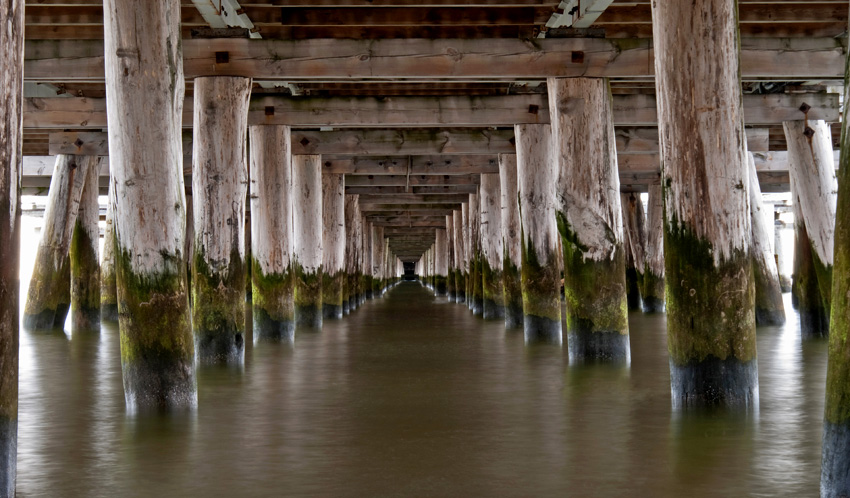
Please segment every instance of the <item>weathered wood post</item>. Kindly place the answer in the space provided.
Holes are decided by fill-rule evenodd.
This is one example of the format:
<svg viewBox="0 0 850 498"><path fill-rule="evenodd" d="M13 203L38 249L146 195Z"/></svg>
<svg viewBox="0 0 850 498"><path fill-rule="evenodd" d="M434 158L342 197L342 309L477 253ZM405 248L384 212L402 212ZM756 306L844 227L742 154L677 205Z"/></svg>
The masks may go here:
<svg viewBox="0 0 850 498"><path fill-rule="evenodd" d="M345 270L345 284L343 296L343 310L344 314L349 314L357 308L358 293L357 286L358 273L357 266L357 241L359 237L357 222L359 217L356 210L358 199L357 194L346 194L344 198Z"/></svg>
<svg viewBox="0 0 850 498"><path fill-rule="evenodd" d="M626 360L630 357L625 272L625 258L622 213L610 90L607 80L595 78L547 79L555 159L557 164L556 215L564 253L564 285L566 304L567 342L570 360Z"/></svg>
<svg viewBox="0 0 850 498"><path fill-rule="evenodd" d="M180 1L160 0L144 9L131 0L104 0L104 46L111 177L115 198L116 264L122 363L126 403L129 410L194 408L197 403L192 332L184 248L186 218L182 144L182 112L184 92L180 22Z"/></svg>
<svg viewBox="0 0 850 498"><path fill-rule="evenodd" d="M383 285L382 264L384 257L383 251L384 247L383 238L384 240L384 227L373 225L371 231L372 239L371 243L372 253L371 273L372 277L372 293L375 298L383 296Z"/></svg>
<svg viewBox="0 0 850 498"><path fill-rule="evenodd" d="M499 154L499 170L501 201L501 222L503 246L503 280L505 311L505 324L507 328L519 328L523 326L523 309L521 279L521 260L522 256L520 215L518 207L517 166L517 156L513 154Z"/></svg>
<svg viewBox="0 0 850 498"><path fill-rule="evenodd" d="M454 277L455 265L454 236L454 223L453 214L446 215L446 233L447 259L448 265L446 282L447 292L447 297L449 302L456 302L457 296L456 282Z"/></svg>
<svg viewBox="0 0 850 498"><path fill-rule="evenodd" d="M666 0L652 3L660 144L665 202L664 244L666 281L668 348L670 355L673 406L719 405L749 407L758 403L758 384L754 307L754 287L751 264L746 155L738 54L737 2L730 0L704 0L696 3Z"/></svg>
<svg viewBox="0 0 850 498"><path fill-rule="evenodd" d="M480 193L469 194L469 245L470 251L469 256L470 260L469 269L471 283L469 287L472 294L472 298L470 302L470 308L475 316L483 314L483 293L481 243L481 222Z"/></svg>
<svg viewBox="0 0 850 498"><path fill-rule="evenodd" d="M95 166L96 157L90 156L58 155L56 159L44 215L44 223L24 309L23 326L28 329L44 329L63 326L70 306L70 261L69 250L79 208L79 204L88 169Z"/></svg>
<svg viewBox="0 0 850 498"><path fill-rule="evenodd" d="M627 301L629 310L642 310L640 289L643 284L643 276L645 264L646 230L643 204L637 194L631 192L621 194L621 203L623 215L624 239L624 249L626 257L626 283Z"/></svg>
<svg viewBox="0 0 850 498"><path fill-rule="evenodd" d="M98 201L99 191L98 181L100 160L96 159L90 163L85 175L85 180L70 246L71 296L71 323L72 333L100 331L100 309L101 303L100 290L99 237L99 205Z"/></svg>
<svg viewBox="0 0 850 498"><path fill-rule="evenodd" d="M22 164L22 120L24 29L24 2L17 0L0 0L0 66L3 70L0 74L0 262L0 358L0 495L10 497L15 495L17 451L18 400L19 317L20 215L20 183Z"/></svg>
<svg viewBox="0 0 850 498"><path fill-rule="evenodd" d="M364 216L362 226L363 230L362 235L363 254L362 259L362 278L361 283L363 290L363 299L373 299L372 257L373 250L372 243L372 224Z"/></svg>
<svg viewBox="0 0 850 498"><path fill-rule="evenodd" d="M192 264L193 325L197 360L202 364L242 364L244 360L245 322L245 228L246 194L248 189L247 138L247 116L252 82L250 78L221 76L195 78L194 83L194 112L192 168L193 216L194 238Z"/></svg>
<svg viewBox="0 0 850 498"><path fill-rule="evenodd" d="M750 152L748 156L748 168L752 240L753 270L755 289L755 319L757 325L780 325L785 323L785 313L777 266L770 243L772 228L768 226L764 213L764 205L753 156Z"/></svg>
<svg viewBox="0 0 850 498"><path fill-rule="evenodd" d="M559 256L557 246L557 229L555 215L555 189L556 177L555 162L551 156L551 128L548 124L514 125L517 149L518 207L520 218L521 250L521 282L524 316L524 333L526 342L545 342L558 344L562 342L560 282L556 261Z"/></svg>
<svg viewBox="0 0 850 498"><path fill-rule="evenodd" d="M850 116L845 103L841 134L841 151L838 184L837 214L834 235L834 264L832 276L832 304L830 324L824 424L822 443L821 498L832 498L850 496L850 422L850 326L850 170L850 131L847 121ZM850 58L849 57L845 73L844 102L850 97Z"/></svg>
<svg viewBox="0 0 850 498"><path fill-rule="evenodd" d="M192 290L193 288L193 274L195 238L194 217L194 206L193 197L189 191L185 196L185 208L187 213L185 227L184 249L183 253L186 260L187 284L190 294L189 305L193 306Z"/></svg>
<svg viewBox="0 0 850 498"><path fill-rule="evenodd" d="M434 254L435 263L434 264L434 275L435 287L434 292L436 296L445 296L447 292L447 275L448 267L447 263L448 255L446 230L442 228L437 228L435 233Z"/></svg>
<svg viewBox="0 0 850 498"><path fill-rule="evenodd" d="M504 294L502 269L503 261L503 245L501 223L502 216L500 182L498 174L482 174L480 190L481 220L481 266L483 294L483 319L504 319L505 315Z"/></svg>
<svg viewBox="0 0 850 498"><path fill-rule="evenodd" d="M797 193L796 199L799 203L799 212L802 216L812 248L812 255L819 288L827 313L830 308L832 271L834 251L834 233L837 187L830 126L822 120L814 121L790 121L782 123L788 147L790 179Z"/></svg>
<svg viewBox="0 0 850 498"><path fill-rule="evenodd" d="M649 313L661 313L665 310L664 249L664 229L663 194L661 185L649 185L647 212L647 239L643 277L641 292L644 312Z"/></svg>
<svg viewBox="0 0 850 498"><path fill-rule="evenodd" d="M470 236L469 201L462 203L461 215L462 225L462 236L463 252L464 258L462 263L463 283L464 293L465 299L463 303L471 309L472 305L473 293L471 287L471 245L469 240Z"/></svg>
<svg viewBox="0 0 850 498"><path fill-rule="evenodd" d="M272 125L249 126L250 152L250 190L252 263L251 261L253 334L254 341L290 341L294 340L295 320L294 287L294 250L290 129L288 126Z"/></svg>
<svg viewBox="0 0 850 498"><path fill-rule="evenodd" d="M113 207L114 203L113 193L113 189L110 182L105 223L103 253L100 269L101 271L101 288L100 292L101 302L101 319L111 321L118 321L118 308L115 267L114 211Z"/></svg>
<svg viewBox="0 0 850 498"><path fill-rule="evenodd" d="M295 300L296 322L298 326L320 329L322 325L322 307L323 250L322 241L322 184L321 155L294 155L292 160L293 176L293 196L296 272Z"/></svg>
<svg viewBox="0 0 850 498"><path fill-rule="evenodd" d="M454 303L465 303L466 299L465 290L465 282L462 269L464 256L463 228L462 209L454 209L452 216L452 225L451 229L452 233L452 242L454 261L453 268L449 278L454 281L455 295Z"/></svg>
<svg viewBox="0 0 850 498"><path fill-rule="evenodd" d="M793 279L792 288L792 303L796 305L799 314L801 338L815 338L827 336L829 331L829 315L830 311L826 306L825 301L822 297L813 255L813 247L809 237L804 217L801 212L801 206L800 195L792 178L791 183L793 203L795 239L794 244Z"/></svg>
<svg viewBox="0 0 850 498"><path fill-rule="evenodd" d="M322 178L322 198L323 268L322 296L323 316L327 318L338 319L342 318L344 312L343 305L343 288L346 275L344 269L345 248L346 241L344 176L340 174L324 174Z"/></svg>

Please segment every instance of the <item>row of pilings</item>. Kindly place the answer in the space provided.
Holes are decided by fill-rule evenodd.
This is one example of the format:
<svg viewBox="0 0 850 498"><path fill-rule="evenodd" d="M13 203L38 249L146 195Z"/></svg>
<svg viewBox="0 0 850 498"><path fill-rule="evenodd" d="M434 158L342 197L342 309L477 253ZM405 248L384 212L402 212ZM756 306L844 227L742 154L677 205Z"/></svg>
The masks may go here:
<svg viewBox="0 0 850 498"><path fill-rule="evenodd" d="M184 89L178 1L164 2L161 9L139 9L137 1L104 1L105 66L108 106L114 265L126 402L130 409L179 409L196 405L194 361L196 337L210 338L197 344L213 358L230 358L238 343L239 312L227 304L238 295L244 307L246 176L193 186L194 251L190 287L186 246L186 199L182 176L181 119ZM680 407L715 405L750 408L757 403L756 325L758 292L754 264L751 182L741 108L736 1L681 2L668 0L652 2L656 84L662 165L661 183L665 295L673 404ZM518 269L526 338L561 341L560 260L563 264L569 355L621 360L628 355L626 249L607 81L593 78L549 79L551 125L516 126L518 260L503 239L503 293L507 316L509 303L505 276L511 263ZM244 176L247 161L242 137L251 134L251 279L257 334L286 338L299 315L314 323L325 308L319 302L324 256L298 257L300 247L316 247L316 219L296 220L293 210L309 208L315 217L322 175L308 169L316 157L289 155L287 127L262 125L248 131L241 116L248 98L245 77L212 80L207 94L196 81L195 123L220 102L221 125L195 126L195 144L213 158L208 165L193 164L193 171L225 161ZM798 229L798 246L810 247L815 286L795 272L797 299L812 298L816 327L829 322L829 356L823 447L822 496L850 495L850 345L847 340L850 315L850 154L842 154L837 202L830 219L830 170L820 144L827 135L817 122L786 124L790 153L802 164L822 167L792 178L809 245ZM9 497L14 494L17 423L18 290L23 44L23 7L20 1L0 0L0 100L0 161L3 165L0 189L0 277L0 486ZM481 193L460 212L462 231L470 240L461 253L464 263L454 267L454 289L483 314L487 303L484 274L495 274L482 238ZM70 282L69 287L95 291L81 269L74 284L74 255L93 245L90 233L62 223L62 243L47 260L53 273L44 279ZM357 261L366 277L357 294L380 293L399 264L387 261L387 241L376 227L364 230L372 250ZM67 302L51 296L49 308L25 310L27 323L55 323L64 309L87 310L94 298L81 292ZM448 290L448 223L433 258L434 286ZM83 160L73 158L68 176L84 185ZM63 197L82 225L92 218ZM297 191L313 197L286 206ZM842 149L848 142L846 119L842 129ZM75 323L95 320L87 311ZM456 211L450 226L457 241ZM207 168L207 180L218 176Z"/></svg>

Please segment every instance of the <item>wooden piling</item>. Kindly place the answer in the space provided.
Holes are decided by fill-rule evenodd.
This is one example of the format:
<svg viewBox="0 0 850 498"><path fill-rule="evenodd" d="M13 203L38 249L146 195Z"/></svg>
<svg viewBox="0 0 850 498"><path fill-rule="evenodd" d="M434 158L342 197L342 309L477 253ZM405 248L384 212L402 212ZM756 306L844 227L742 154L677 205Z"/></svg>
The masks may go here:
<svg viewBox="0 0 850 498"><path fill-rule="evenodd" d="M660 313L665 311L664 245L664 233L663 194L661 185L651 185L648 192L647 215L647 240L641 293L644 313Z"/></svg>
<svg viewBox="0 0 850 498"><path fill-rule="evenodd" d="M503 246L503 282L505 309L505 324L507 328L518 328L523 327L523 309L521 279L521 231L520 216L518 207L517 172L517 156L513 154L499 154L499 168L501 203L501 222Z"/></svg>
<svg viewBox="0 0 850 498"><path fill-rule="evenodd" d="M643 285L643 277L645 265L646 239L646 227L644 209L639 194L631 192L621 194L621 203L623 215L624 239L624 250L626 257L626 284L627 302L629 310L642 310L641 289Z"/></svg>
<svg viewBox="0 0 850 498"><path fill-rule="evenodd" d="M250 152L250 190L252 263L251 261L253 334L254 341L290 341L294 340L295 318L293 262L294 252L290 131L289 126L267 125L249 126Z"/></svg>
<svg viewBox="0 0 850 498"><path fill-rule="evenodd" d="M822 295L813 254L813 246L809 237L804 217L801 212L801 202L796 188L796 184L792 179L791 186L794 215L794 227L795 233L792 290L792 301L797 307L800 323L801 338L805 339L825 337L829 334L829 310Z"/></svg>
<svg viewBox="0 0 850 498"><path fill-rule="evenodd" d="M322 299L323 314L324 318L338 319L342 318L344 313L343 298L343 291L345 276L344 264L346 244L344 175L336 174L324 174L322 178L322 202L323 266Z"/></svg>
<svg viewBox="0 0 850 498"><path fill-rule="evenodd" d="M547 80L554 149L558 178L556 189L556 215L564 253L564 288L566 304L567 342L571 361L600 360L629 360L628 319L623 225L610 90L607 80L596 78L551 78Z"/></svg>
<svg viewBox="0 0 850 498"><path fill-rule="evenodd" d="M11 497L15 495L17 452L19 341L20 189L22 163L22 133L24 2L17 0L0 0L0 61L0 128L0 221L0 316L0 495Z"/></svg>
<svg viewBox="0 0 850 498"><path fill-rule="evenodd" d="M118 308L115 267L114 211L113 207L114 205L113 190L110 182L107 205L104 235L103 254L100 268L101 272L101 288L100 292L101 302L101 319L104 320L118 322Z"/></svg>
<svg viewBox="0 0 850 498"><path fill-rule="evenodd" d="M551 155L551 129L549 125L515 125L515 133L517 150L518 190L518 208L520 215L521 253L521 284L523 300L525 339L527 343L538 342L561 344L562 340L560 288L560 276L557 269L557 260L560 256L557 247L557 232L554 203L556 171Z"/></svg>
<svg viewBox="0 0 850 498"><path fill-rule="evenodd" d="M434 258L434 277L435 287L434 292L436 296L445 296L447 293L447 275L448 267L447 263L448 257L447 240L446 230L438 227L435 231Z"/></svg>
<svg viewBox="0 0 850 498"><path fill-rule="evenodd" d="M453 214L446 215L446 232L447 268L446 284L447 292L447 298L449 302L456 302L457 293L454 275L455 260L454 245L454 227Z"/></svg>
<svg viewBox="0 0 850 498"><path fill-rule="evenodd" d="M653 2L652 7L660 144L665 202L664 239L668 344L673 402L676 407L706 406L751 407L758 404L758 384L754 306L754 284L752 276L746 162L746 146L739 75L739 47L736 2L729 0L704 0L700 2Z"/></svg>
<svg viewBox="0 0 850 498"><path fill-rule="evenodd" d="M108 102L110 163L115 200L116 264L122 363L125 397L129 411L153 409L160 410L195 408L197 401L191 320L184 249L186 217L182 141L182 116L184 93L183 59L180 26L180 1L162 0L144 9L132 0L105 0L103 5L106 96Z"/></svg>
<svg viewBox="0 0 850 498"><path fill-rule="evenodd" d="M465 258L464 247L463 214L461 209L455 209L452 216L453 226L453 235L452 240L454 248L454 259L455 257L454 271L452 276L455 283L455 292L456 290L455 302L460 303L466 303L466 293L464 273L463 271Z"/></svg>
<svg viewBox="0 0 850 498"><path fill-rule="evenodd" d="M78 212L74 226L70 247L71 299L71 328L73 333L100 331L100 310L101 306L100 289L99 239L99 188L98 184L100 159L95 158L90 164L85 174L85 180L80 200Z"/></svg>
<svg viewBox="0 0 850 498"><path fill-rule="evenodd" d="M470 301L470 308L474 315L479 315L483 314L483 290L481 252L481 241L480 237L481 221L480 194L478 193L469 194L469 236L468 240L469 246L469 274L470 282L469 287L472 297Z"/></svg>
<svg viewBox="0 0 850 498"><path fill-rule="evenodd" d="M293 179L293 196L296 273L295 300L296 324L301 327L321 329L323 321L322 308L323 249L322 242L322 184L321 155L294 155L292 159Z"/></svg>
<svg viewBox="0 0 850 498"><path fill-rule="evenodd" d="M483 297L483 319L504 319L505 315L504 293L502 269L503 261L503 245L501 223L501 188L498 174L481 174L480 195L481 217L481 266Z"/></svg>
<svg viewBox="0 0 850 498"><path fill-rule="evenodd" d="M215 76L194 79L194 115L192 167L194 240L192 262L193 327L197 360L202 364L242 364L244 360L245 326L245 275L246 271L245 228L246 195L248 187L247 140L247 115L252 82L250 78Z"/></svg>
<svg viewBox="0 0 850 498"><path fill-rule="evenodd" d="M57 155L44 215L44 221L24 310L23 326L31 330L46 329L63 326L70 306L70 245L88 169L95 166L97 159L92 156Z"/></svg>
<svg viewBox="0 0 850 498"><path fill-rule="evenodd" d="M753 272L755 287L755 319L757 325L781 325L785 323L785 314L777 267L770 242L772 231L766 220L764 213L764 207L753 155L748 153L748 170L752 235ZM771 211L770 219L774 218Z"/></svg>

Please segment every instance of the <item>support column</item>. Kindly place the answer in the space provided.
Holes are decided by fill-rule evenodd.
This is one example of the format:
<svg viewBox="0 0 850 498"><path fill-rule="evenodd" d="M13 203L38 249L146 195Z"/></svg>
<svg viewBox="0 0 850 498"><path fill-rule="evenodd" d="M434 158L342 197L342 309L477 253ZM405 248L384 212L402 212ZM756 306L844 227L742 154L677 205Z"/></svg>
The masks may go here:
<svg viewBox="0 0 850 498"><path fill-rule="evenodd" d="M118 313L116 279L115 266L114 212L113 206L114 202L113 189L110 181L108 195L107 208L105 224L103 252L101 264L101 289L100 293L101 299L101 319L111 321L118 321Z"/></svg>
<svg viewBox="0 0 850 498"><path fill-rule="evenodd" d="M837 212L834 236L834 270L832 274L832 302L826 387L826 395L822 450L821 497L828 498L850 496L850 409L850 323L850 170L850 132L847 121L849 117L845 103L841 135L841 154L838 177ZM844 103L850 96L850 58L845 73Z"/></svg>
<svg viewBox="0 0 850 498"><path fill-rule="evenodd" d="M359 236L356 225L357 216L356 207L359 197L355 194L346 194L344 200L345 266L345 285L343 295L343 314L349 314L356 309L358 296L357 285L358 272L357 269L357 251L356 242Z"/></svg>
<svg viewBox="0 0 850 498"><path fill-rule="evenodd" d="M821 120L784 122L783 127L788 147L790 177L798 195L795 200L799 202L799 211L803 218L812 248L811 252L817 276L818 285L825 309L829 311L831 303L832 272L834 252L834 234L837 186L830 125Z"/></svg>
<svg viewBox="0 0 850 498"><path fill-rule="evenodd" d="M623 193L620 197L623 215L624 241L624 250L626 258L626 285L627 301L629 310L642 310L640 288L642 287L645 262L646 230L643 204L638 194L632 193Z"/></svg>
<svg viewBox="0 0 850 498"><path fill-rule="evenodd" d="M446 238L448 258L447 256L448 265L446 282L447 290L448 302L456 302L457 298L457 293L454 275L455 260L454 241L454 223L453 214L446 215Z"/></svg>
<svg viewBox="0 0 850 498"><path fill-rule="evenodd" d="M138 2L126 0L105 0L103 5L106 88L108 107L110 162L115 199L116 264L123 379L128 410L194 408L197 402L191 320L184 249L186 219L182 143L182 111L184 95L183 59L180 26L180 1L162 0L147 8L139 8Z"/></svg>
<svg viewBox="0 0 850 498"><path fill-rule="evenodd" d="M781 325L785 323L785 314L777 266L770 243L772 228L768 226L764 213L764 206L753 155L748 153L748 164L750 207L752 230L753 271L755 287L755 319L757 325ZM772 209L770 219L773 220Z"/></svg>
<svg viewBox="0 0 850 498"><path fill-rule="evenodd" d="M480 212L480 193L470 194L468 219L469 221L469 255L470 261L469 266L470 282L469 286L472 297L469 304L474 315L481 315L483 312L483 285L481 271L481 256L480 223L481 219Z"/></svg>
<svg viewBox="0 0 850 498"><path fill-rule="evenodd" d="M548 86L554 150L558 177L556 192L556 214L564 252L564 283L566 306L567 341L570 360L629 360L629 347L624 240L622 213L610 90L607 80L594 78L548 78Z"/></svg>
<svg viewBox="0 0 850 498"><path fill-rule="evenodd" d="M246 150L247 116L252 82L250 78L216 76L195 78L194 83L194 116L192 161L194 246L192 259L193 323L197 361L202 364L242 364L244 360L245 322L245 208L248 178Z"/></svg>
<svg viewBox="0 0 850 498"><path fill-rule="evenodd" d="M523 309L521 279L521 261L522 257L521 242L521 228L520 215L518 207L517 156L513 154L499 154L499 172L501 196L501 223L503 246L503 280L505 311L505 324L507 328L518 328L523 327Z"/></svg>
<svg viewBox="0 0 850 498"><path fill-rule="evenodd" d="M364 250L362 258L362 283L364 299L373 299L372 256L373 251L372 242L372 224L363 217L363 223L362 242Z"/></svg>
<svg viewBox="0 0 850 498"><path fill-rule="evenodd" d="M293 172L293 194L295 249L297 268L296 274L295 303L296 319L299 326L318 329L322 329L322 293L323 263L322 230L322 186L321 155L294 155L292 160Z"/></svg>
<svg viewBox="0 0 850 498"><path fill-rule="evenodd" d="M15 495L17 451L18 399L19 322L20 210L20 182L22 166L22 129L24 2L19 0L0 0L0 66L3 70L0 74L0 158L0 262L0 321L0 495L11 497Z"/></svg>
<svg viewBox="0 0 850 498"><path fill-rule="evenodd" d="M557 270L558 251L557 246L557 229L555 219L555 165L551 153L551 129L549 125L530 124L515 126L517 153L518 187L518 208L520 215L521 253L521 282L524 316L524 333L526 342L542 342L561 344L562 340L560 288L560 276Z"/></svg>
<svg viewBox="0 0 850 498"><path fill-rule="evenodd" d="M250 189L252 262L251 262L253 333L254 341L294 341L295 324L294 283L294 252L290 131L289 126L265 125L249 127L250 149Z"/></svg>
<svg viewBox="0 0 850 498"><path fill-rule="evenodd" d="M758 387L754 309L754 283L752 277L746 160L746 150L739 71L739 49L736 2L729 0L705 0L696 3L665 0L652 3L660 144L665 202L664 248L667 291L667 324L673 405L686 407L703 405L749 407L757 405Z"/></svg>
<svg viewBox="0 0 850 498"><path fill-rule="evenodd" d="M659 313L664 312L665 306L664 253L664 244L663 195L661 185L649 185L647 221L648 228L645 260L641 292L643 304L644 313Z"/></svg>
<svg viewBox="0 0 850 498"><path fill-rule="evenodd" d="M447 241L446 230L438 227L435 234L434 254L435 258L434 270L435 290L435 296L445 296L447 292L447 286L446 282L448 269L447 260L448 255L447 248Z"/></svg>
<svg viewBox="0 0 850 498"><path fill-rule="evenodd" d="M99 206L98 202L99 188L99 168L101 160L96 158L91 163L85 174L85 182L73 231L70 248L71 294L71 328L73 333L84 332L100 331L100 308L101 304L100 291L99 238Z"/></svg>
<svg viewBox="0 0 850 498"><path fill-rule="evenodd" d="M464 293L466 298L464 302L471 310L472 305L473 295L471 286L472 282L471 277L471 254L470 233L469 202L464 202L461 209L462 215L462 235L464 259L463 264L463 281Z"/></svg>
<svg viewBox="0 0 850 498"><path fill-rule="evenodd" d="M505 314L502 266L503 249L501 223L501 201L500 182L498 174L482 174L480 190L481 218L481 265L483 296L483 319L504 319Z"/></svg>
<svg viewBox="0 0 850 498"><path fill-rule="evenodd" d="M465 247L464 236L463 213L463 209L457 209L453 211L453 241L455 252L455 268L454 275L456 294L455 302L459 303L466 303L466 282L464 274L465 262Z"/></svg>
<svg viewBox="0 0 850 498"><path fill-rule="evenodd" d="M96 157L90 156L58 155L56 159L44 215L44 224L28 291L23 320L24 327L33 330L63 326L70 306L70 260L69 253L73 231L78 213L80 201L88 169L96 166Z"/></svg>
<svg viewBox="0 0 850 498"><path fill-rule="evenodd" d="M792 301L796 306L799 314L801 335L803 339L810 338L827 337L829 330L829 310L826 306L818 282L818 277L813 255L813 247L809 237L804 217L801 212L800 194L797 192L796 183L791 179L791 187L794 215L794 227L795 231L792 294Z"/></svg>
<svg viewBox="0 0 850 498"><path fill-rule="evenodd" d="M371 229L371 240L372 256L371 265L372 287L372 293L375 298L383 296L383 287L381 266L383 259L383 250L384 228L381 226L375 226L373 225Z"/></svg>
<svg viewBox="0 0 850 498"><path fill-rule="evenodd" d="M322 180L323 252L323 273L322 292L323 314L324 318L341 319L343 315L343 290L345 277L344 264L346 238L344 176L340 174L324 174Z"/></svg>

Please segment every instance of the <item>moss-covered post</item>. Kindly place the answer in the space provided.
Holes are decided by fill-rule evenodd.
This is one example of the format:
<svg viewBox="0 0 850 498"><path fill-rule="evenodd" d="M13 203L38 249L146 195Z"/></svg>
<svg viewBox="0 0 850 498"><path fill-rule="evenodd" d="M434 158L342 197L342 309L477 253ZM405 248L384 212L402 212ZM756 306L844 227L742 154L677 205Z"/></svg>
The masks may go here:
<svg viewBox="0 0 850 498"><path fill-rule="evenodd" d="M87 171L70 246L71 294L71 328L73 333L82 332L100 331L100 309L101 305L100 290L99 239L99 187L98 183L100 160L93 161Z"/></svg>
<svg viewBox="0 0 850 498"><path fill-rule="evenodd" d="M469 254L469 274L470 282L469 287L472 297L469 302L469 306L474 315L481 315L483 312L483 285L481 267L481 221L480 194L477 192L469 195L469 210L468 214L469 228L469 236L468 240Z"/></svg>
<svg viewBox="0 0 850 498"><path fill-rule="evenodd" d="M471 271L471 245L469 240L470 234L469 201L462 203L461 215L462 225L462 236L463 252L464 258L462 264L462 274L465 299L463 303L471 309L473 295L471 287L472 281L470 277Z"/></svg>
<svg viewBox="0 0 850 498"><path fill-rule="evenodd" d="M549 78L547 82L549 96L554 158L557 170L556 215L564 253L564 285L566 308L567 342L570 360L629 360L628 318L623 223L613 121L612 98L607 80L596 78Z"/></svg>
<svg viewBox="0 0 850 498"><path fill-rule="evenodd" d="M70 261L69 252L80 201L88 169L96 167L97 157L91 156L57 155L55 163L44 214L44 223L24 309L23 324L25 328L33 330L63 326L70 306Z"/></svg>
<svg viewBox="0 0 850 498"><path fill-rule="evenodd" d="M356 232L358 217L356 209L359 197L355 194L345 194L344 199L344 248L345 252L344 261L344 273L345 285L343 289L343 313L347 315L354 311L357 306L357 298L358 294L357 287L357 244L358 236Z"/></svg>
<svg viewBox="0 0 850 498"><path fill-rule="evenodd" d="M850 340L850 243L850 131L847 121L850 117L845 104L841 135L841 151L838 184L837 212L834 236L834 261L832 285L832 303L830 325L825 409L822 449L821 497L830 498L850 496ZM844 102L850 97L850 58L848 58L845 74Z"/></svg>
<svg viewBox="0 0 850 498"><path fill-rule="evenodd" d="M253 334L254 341L290 341L294 339L295 322L293 253L294 251L290 130L288 126L273 125L259 126L249 126L250 154L250 190L252 263L251 261Z"/></svg>
<svg viewBox="0 0 850 498"><path fill-rule="evenodd" d="M338 319L342 318L344 313L343 298L345 274L345 268L346 238L344 176L340 174L324 174L322 178L322 198L323 268L322 298L323 314L324 318Z"/></svg>
<svg viewBox="0 0 850 498"><path fill-rule="evenodd" d="M642 310L640 289L642 285L645 262L646 230L643 204L638 194L631 192L621 194L621 203L623 215L624 239L624 250L626 258L626 282L627 302L629 310Z"/></svg>
<svg viewBox="0 0 850 498"><path fill-rule="evenodd" d="M481 174L480 197L481 229L480 239L481 243L481 266L483 297L483 319L504 319L505 315L503 280L502 272L503 258L502 232L501 225L501 188L498 174Z"/></svg>
<svg viewBox="0 0 850 498"><path fill-rule="evenodd" d="M556 177L555 162L551 156L551 129L550 125L529 124L514 126L517 150L518 206L520 217L521 259L521 285L523 300L525 339L527 343L540 342L562 344L560 285L557 260L560 256L557 247L557 230L555 214L555 191Z"/></svg>
<svg viewBox="0 0 850 498"><path fill-rule="evenodd" d="M795 201L799 202L799 212L802 216L812 248L812 254L821 296L828 314L831 303L831 286L834 251L834 236L837 184L830 126L824 121L790 121L782 123L788 148L790 179L797 193Z"/></svg>
<svg viewBox="0 0 850 498"><path fill-rule="evenodd" d="M104 0L104 49L111 179L115 195L115 213L116 263L122 362L125 396L129 411L154 409L159 410L194 408L197 402L192 331L184 249L186 216L183 171L182 122L184 91L183 59L180 26L180 1L160 0L143 8L132 0Z"/></svg>
<svg viewBox="0 0 850 498"><path fill-rule="evenodd" d="M454 244L454 218L453 213L446 216L446 235L447 251L448 257L446 287L447 285L447 297L449 302L456 302L457 296L456 282L454 277L455 265L456 267L455 258L456 258Z"/></svg>
<svg viewBox="0 0 850 498"><path fill-rule="evenodd" d="M764 205L753 155L748 153L748 169L752 238L753 272L755 287L755 319L757 325L780 325L785 323L785 313L777 266L770 243L772 231L764 214ZM770 219L772 222L773 214L771 209Z"/></svg>
<svg viewBox="0 0 850 498"><path fill-rule="evenodd" d="M251 240L252 236L251 231L251 220L250 213L246 211L245 216L244 232L245 248L245 259L246 263L245 270L245 301L249 303L252 302L252 288L251 263L253 256L251 246ZM250 201L246 200L247 205Z"/></svg>
<svg viewBox="0 0 850 498"><path fill-rule="evenodd" d="M641 290L643 309L644 313L660 313L665 311L664 250L664 242L663 235L664 231L663 194L661 185L649 185L647 211L647 240L642 285Z"/></svg>
<svg viewBox="0 0 850 498"><path fill-rule="evenodd" d="M372 223L363 217L361 234L362 238L363 253L361 262L362 266L362 275L361 284L363 291L363 299L373 299L372 276L372 255L373 251L372 244Z"/></svg>
<svg viewBox="0 0 850 498"><path fill-rule="evenodd" d="M463 268L464 254L463 227L462 209L455 209L452 213L451 239L453 259L453 266L450 272L449 279L454 282L455 296L454 302L459 303L466 303L465 282L462 269Z"/></svg>
<svg viewBox="0 0 850 498"><path fill-rule="evenodd" d="M371 232L372 238L371 242L372 254L371 277L372 275L372 293L375 298L382 296L384 291L383 274L384 250L384 227L372 225Z"/></svg>
<svg viewBox="0 0 850 498"><path fill-rule="evenodd" d="M499 171L501 202L501 235L503 247L503 280L505 311L505 324L507 328L518 328L523 327L523 308L521 282L521 231L518 198L517 175L517 154L499 154Z"/></svg>
<svg viewBox="0 0 850 498"><path fill-rule="evenodd" d="M293 181L293 199L296 272L295 283L295 309L297 326L321 330L323 319L322 287L323 269L322 185L321 155L294 155L292 159Z"/></svg>
<svg viewBox="0 0 850 498"><path fill-rule="evenodd" d="M791 189L793 202L794 226L795 231L792 294L792 303L796 305L799 314L801 338L817 338L827 336L829 331L829 311L822 297L814 261L812 244L809 237L805 221L801 211L801 204L795 182L791 180Z"/></svg>
<svg viewBox="0 0 850 498"><path fill-rule="evenodd" d="M441 228L437 228L435 233L434 254L434 292L436 296L445 296L447 292L448 253L446 229Z"/></svg>
<svg viewBox="0 0 850 498"><path fill-rule="evenodd" d="M118 320L117 290L116 285L115 260L114 229L114 208L113 190L110 181L105 224L103 252L100 265L101 287L100 293L101 305L100 314L102 320L114 321Z"/></svg>
<svg viewBox="0 0 850 498"><path fill-rule="evenodd" d="M192 272L193 324L197 360L202 364L242 364L244 360L245 322L245 275L246 271L245 228L246 195L248 188L247 139L247 115L252 82L250 78L215 76L195 78L194 83L194 114L192 167L194 236Z"/></svg>
<svg viewBox="0 0 850 498"><path fill-rule="evenodd" d="M0 60L0 66L3 70L0 74L0 262L0 358L0 495L10 497L15 496L17 450L18 402L19 311L20 215L20 182L22 166L22 129L24 2L19 0L0 0Z"/></svg>
<svg viewBox="0 0 850 498"><path fill-rule="evenodd" d="M193 275L195 238L194 217L194 204L191 192L187 192L185 196L186 216L184 248L184 253L187 263L186 267L187 275L187 285L190 290L190 306L193 305L192 291L193 287Z"/></svg>
<svg viewBox="0 0 850 498"><path fill-rule="evenodd" d="M747 162L740 79L737 2L733 0L705 0L698 2L676 2L667 0L652 3L656 82L660 144L665 202L664 244L666 279L668 348L670 355L672 398L675 407L705 406L752 407L758 403L758 382L754 309L754 287L751 262Z"/></svg>

